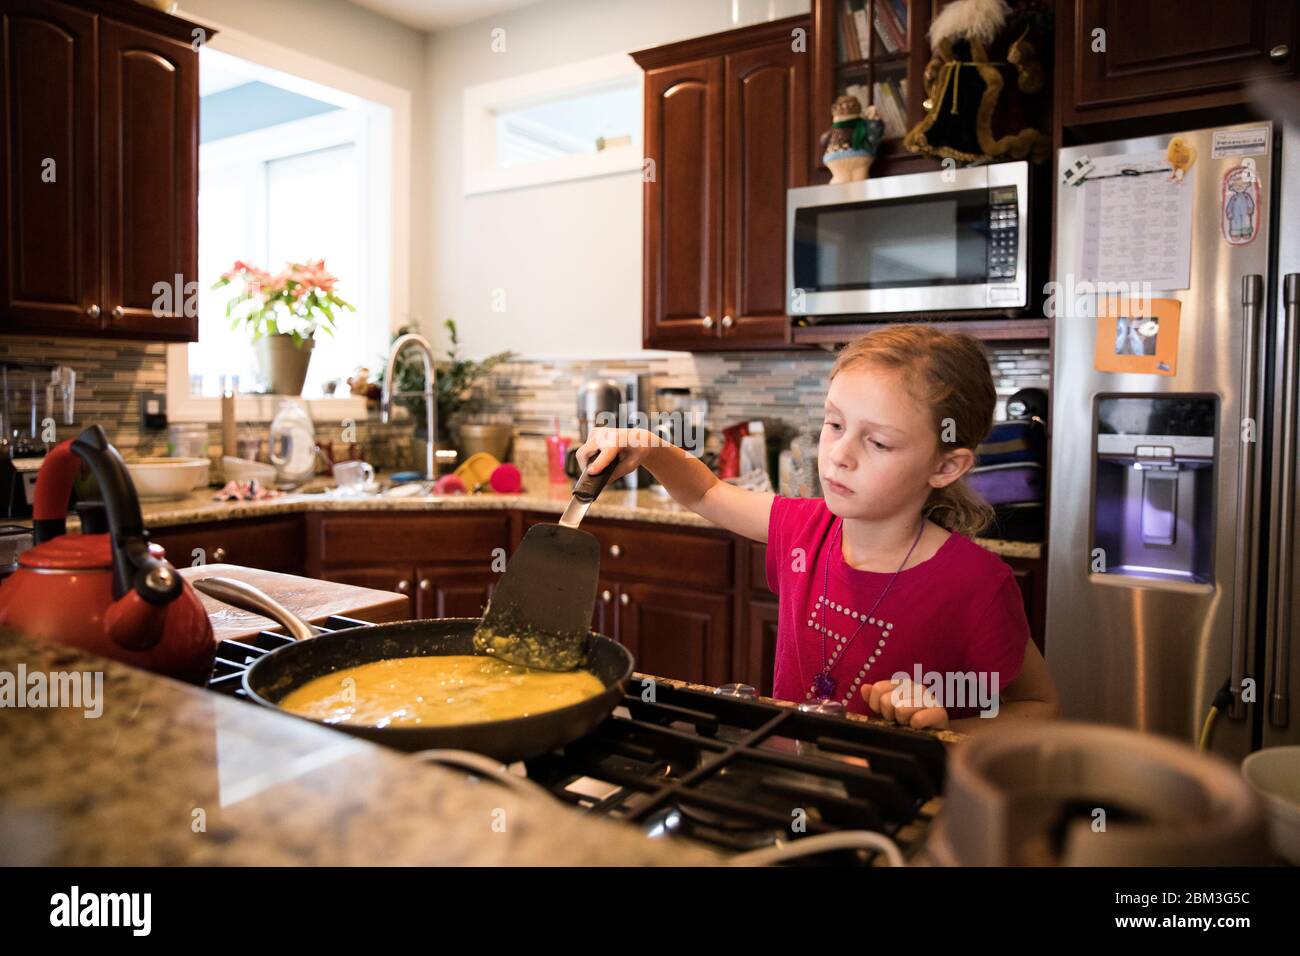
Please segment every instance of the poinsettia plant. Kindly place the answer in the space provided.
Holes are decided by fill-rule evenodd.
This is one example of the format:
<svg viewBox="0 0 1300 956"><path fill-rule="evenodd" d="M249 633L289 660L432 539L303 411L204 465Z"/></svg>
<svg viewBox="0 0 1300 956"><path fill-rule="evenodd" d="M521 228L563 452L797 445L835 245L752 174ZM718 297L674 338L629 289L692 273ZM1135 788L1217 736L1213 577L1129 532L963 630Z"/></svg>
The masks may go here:
<svg viewBox="0 0 1300 956"><path fill-rule="evenodd" d="M335 290L338 279L325 269L325 259L303 262L288 262L280 272L273 276L267 271L239 260L212 286L217 289L238 281L243 288L226 303L226 315L232 318L231 329L243 324L250 329L254 340L268 335L289 334L299 348L319 330L332 336L335 323L335 310L342 309L355 312L355 307L339 296Z"/></svg>

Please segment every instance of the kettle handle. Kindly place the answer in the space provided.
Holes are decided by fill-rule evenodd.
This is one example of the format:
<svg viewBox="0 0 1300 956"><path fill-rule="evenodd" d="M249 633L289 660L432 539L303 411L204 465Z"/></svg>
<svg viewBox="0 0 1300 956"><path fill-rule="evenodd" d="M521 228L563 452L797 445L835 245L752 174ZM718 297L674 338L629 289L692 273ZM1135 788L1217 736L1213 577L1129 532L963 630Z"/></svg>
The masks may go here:
<svg viewBox="0 0 1300 956"><path fill-rule="evenodd" d="M99 485L108 519L113 560L113 596L116 601L133 588L149 604L162 605L174 600L182 592L182 579L169 562L150 552L137 494L123 459L100 425L91 425L76 438L62 442L52 450L40 469L33 509L34 538L39 543L65 533L67 504L75 480L82 469L73 456L79 457L91 468Z"/></svg>

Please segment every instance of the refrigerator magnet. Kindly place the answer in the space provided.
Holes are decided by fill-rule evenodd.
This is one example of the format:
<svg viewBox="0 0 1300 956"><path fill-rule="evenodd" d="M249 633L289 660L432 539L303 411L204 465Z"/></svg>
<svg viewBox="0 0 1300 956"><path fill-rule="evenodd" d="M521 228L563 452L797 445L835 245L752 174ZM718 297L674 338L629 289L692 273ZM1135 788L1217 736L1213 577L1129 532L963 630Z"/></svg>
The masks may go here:
<svg viewBox="0 0 1300 956"><path fill-rule="evenodd" d="M1155 299L1143 300L1100 297L1098 303L1094 367L1099 372L1174 376L1176 372L1181 302L1173 299Z"/></svg>
<svg viewBox="0 0 1300 956"><path fill-rule="evenodd" d="M1244 158L1240 163L1229 168L1224 174L1221 193L1221 228L1225 241L1230 245L1236 246L1248 244L1254 240L1258 232L1261 198L1259 179L1253 158Z"/></svg>

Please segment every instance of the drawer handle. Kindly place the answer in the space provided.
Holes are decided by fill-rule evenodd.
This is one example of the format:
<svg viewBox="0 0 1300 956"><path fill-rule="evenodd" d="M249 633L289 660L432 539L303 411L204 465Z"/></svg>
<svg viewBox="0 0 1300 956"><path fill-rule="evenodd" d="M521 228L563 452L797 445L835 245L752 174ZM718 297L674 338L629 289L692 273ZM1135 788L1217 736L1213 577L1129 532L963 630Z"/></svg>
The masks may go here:
<svg viewBox="0 0 1300 956"><path fill-rule="evenodd" d="M728 329L732 327L734 323L732 316L728 315L724 315L722 319L722 326L724 329Z"/></svg>
<svg viewBox="0 0 1300 956"><path fill-rule="evenodd" d="M601 598L603 602L608 603L611 599L612 596L610 591L607 589L601 592Z"/></svg>
<svg viewBox="0 0 1300 956"><path fill-rule="evenodd" d="M627 606L630 603L630 599L628 593L620 593L620 602L623 606Z"/></svg>
<svg viewBox="0 0 1300 956"><path fill-rule="evenodd" d="M97 304L91 304L86 310L87 317L93 320L99 319L101 314L101 307Z"/></svg>
<svg viewBox="0 0 1300 956"><path fill-rule="evenodd" d="M214 549L212 556L214 562L220 563L225 561L227 554L226 550L222 547L219 546Z"/></svg>
<svg viewBox="0 0 1300 956"><path fill-rule="evenodd" d="M714 323L713 317L710 315L706 315L702 321L702 326L706 329L710 329L713 327Z"/></svg>
<svg viewBox="0 0 1300 956"><path fill-rule="evenodd" d="M1279 44L1271 49L1269 53L1270 58L1276 62L1281 62L1287 60L1290 53L1288 44Z"/></svg>
<svg viewBox="0 0 1300 956"><path fill-rule="evenodd" d="M425 578L420 580L419 585L420 590L428 592L431 588L431 583L430 579Z"/></svg>
<svg viewBox="0 0 1300 956"><path fill-rule="evenodd" d="M620 546L616 544L610 545L609 552L610 556L616 558L620 556L622 552Z"/></svg>
<svg viewBox="0 0 1300 956"><path fill-rule="evenodd" d="M114 307L111 314L113 319L120 320L124 317L125 313L124 308L120 305Z"/></svg>
<svg viewBox="0 0 1300 956"><path fill-rule="evenodd" d="M411 588L410 581L405 579L398 581L396 586L397 590L402 593L408 593Z"/></svg>

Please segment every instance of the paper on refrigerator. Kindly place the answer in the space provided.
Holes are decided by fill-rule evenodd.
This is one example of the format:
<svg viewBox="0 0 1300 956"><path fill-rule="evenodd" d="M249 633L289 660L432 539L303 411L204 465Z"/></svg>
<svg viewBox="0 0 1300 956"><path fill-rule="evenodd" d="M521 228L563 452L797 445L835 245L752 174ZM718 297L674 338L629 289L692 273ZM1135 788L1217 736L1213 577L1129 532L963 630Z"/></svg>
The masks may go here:
<svg viewBox="0 0 1300 956"><path fill-rule="evenodd" d="M1079 280L1156 291L1189 289L1192 229L1196 167L1185 170L1181 183L1175 179L1165 150L1146 153L1117 155L1093 159L1094 168L1079 188L1078 201L1083 231Z"/></svg>

